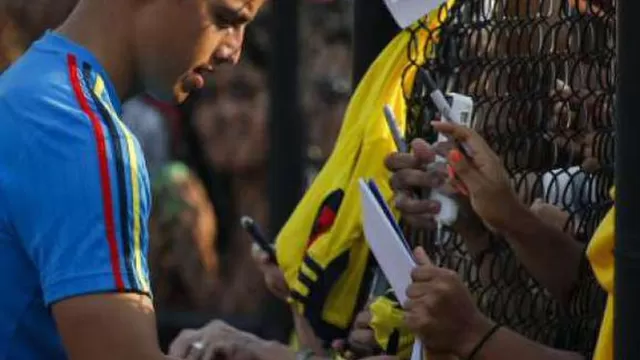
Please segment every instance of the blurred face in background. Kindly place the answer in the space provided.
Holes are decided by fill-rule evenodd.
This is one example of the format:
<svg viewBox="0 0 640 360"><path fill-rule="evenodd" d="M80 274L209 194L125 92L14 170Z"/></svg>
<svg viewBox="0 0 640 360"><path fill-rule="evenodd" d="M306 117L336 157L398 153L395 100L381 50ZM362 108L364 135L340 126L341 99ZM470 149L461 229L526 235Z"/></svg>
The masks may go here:
<svg viewBox="0 0 640 360"><path fill-rule="evenodd" d="M212 81L214 85L210 94L196 105L194 119L211 165L218 171L236 174L251 172L257 169L262 170L266 165L267 153L269 149L268 142L268 98L266 76L262 70L250 64L240 63L236 68L226 68L214 75Z"/></svg>
<svg viewBox="0 0 640 360"><path fill-rule="evenodd" d="M349 101L351 90L351 62L352 56L350 48L347 44L339 43L333 43L326 46L319 52L311 65L311 91L306 94L305 104L309 129L310 155L311 159L321 161L326 159L332 151L341 127L343 118Z"/></svg>
<svg viewBox="0 0 640 360"><path fill-rule="evenodd" d="M150 223L150 235L153 240L150 247L149 256L156 296L159 302L171 301L177 292L199 306L212 300L207 298L208 290L213 287L218 270L218 257L216 252L217 222L213 206L210 202L203 184L186 166L180 163L173 163L164 167L153 180L154 208Z"/></svg>

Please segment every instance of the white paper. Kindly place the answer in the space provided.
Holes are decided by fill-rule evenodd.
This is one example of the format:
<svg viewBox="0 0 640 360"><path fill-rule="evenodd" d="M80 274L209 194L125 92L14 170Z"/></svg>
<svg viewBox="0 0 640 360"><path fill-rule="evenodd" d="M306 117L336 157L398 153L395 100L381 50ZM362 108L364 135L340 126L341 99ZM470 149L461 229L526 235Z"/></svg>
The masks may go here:
<svg viewBox="0 0 640 360"><path fill-rule="evenodd" d="M379 202L366 181L360 178L359 183L362 197L363 223L365 237L380 267L391 286L400 304L404 304L407 300L406 290L411 282L410 272L416 265L413 257L405 245L405 241L398 232L397 224L394 219L389 219L388 215L390 211L385 203ZM414 344L411 360L422 360L423 346L417 339Z"/></svg>
<svg viewBox="0 0 640 360"><path fill-rule="evenodd" d="M413 344L411 360L423 360L423 347L420 341L419 340L415 340L414 344Z"/></svg>
<svg viewBox="0 0 640 360"><path fill-rule="evenodd" d="M406 28L425 15L446 2L442 0L385 0L385 3L398 25L402 28Z"/></svg>
<svg viewBox="0 0 640 360"><path fill-rule="evenodd" d="M368 185L365 181L361 179L360 183L362 198L363 219L364 233L372 252L385 276L389 282L400 304L404 304L406 300L406 290L411 282L410 274L412 269L416 266L412 256L406 248L393 225L386 216L382 207L387 205L378 202Z"/></svg>

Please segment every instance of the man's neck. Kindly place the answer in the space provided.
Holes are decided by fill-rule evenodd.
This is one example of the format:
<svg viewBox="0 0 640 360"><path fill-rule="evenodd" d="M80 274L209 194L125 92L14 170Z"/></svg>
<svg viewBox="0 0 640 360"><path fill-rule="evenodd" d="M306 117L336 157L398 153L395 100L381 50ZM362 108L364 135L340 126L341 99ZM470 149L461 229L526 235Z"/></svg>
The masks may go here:
<svg viewBox="0 0 640 360"><path fill-rule="evenodd" d="M120 15L130 13L126 11L115 11L121 5L127 3L117 0L108 1L82 1L63 24L58 28L57 32L86 49L95 56L107 73L115 88L118 96L123 101L134 95L135 73L132 58L130 39L131 30L127 27L131 22Z"/></svg>

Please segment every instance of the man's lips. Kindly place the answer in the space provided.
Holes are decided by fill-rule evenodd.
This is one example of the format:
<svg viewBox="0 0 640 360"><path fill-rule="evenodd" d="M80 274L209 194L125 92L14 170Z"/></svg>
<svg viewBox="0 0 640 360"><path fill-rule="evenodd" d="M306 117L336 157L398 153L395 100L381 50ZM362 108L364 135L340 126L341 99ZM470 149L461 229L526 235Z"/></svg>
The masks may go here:
<svg viewBox="0 0 640 360"><path fill-rule="evenodd" d="M185 75L182 81L182 88L184 92L189 93L193 91L198 90L203 88L205 84L205 78L206 74L214 72L212 67L206 67L202 66L204 67L199 67L191 71Z"/></svg>

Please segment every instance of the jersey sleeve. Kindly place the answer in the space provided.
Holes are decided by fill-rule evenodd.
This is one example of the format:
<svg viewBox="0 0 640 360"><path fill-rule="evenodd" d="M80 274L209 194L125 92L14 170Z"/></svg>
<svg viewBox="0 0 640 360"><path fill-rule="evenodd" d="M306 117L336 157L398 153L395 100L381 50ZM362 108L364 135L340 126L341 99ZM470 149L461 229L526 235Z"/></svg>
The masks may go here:
<svg viewBox="0 0 640 360"><path fill-rule="evenodd" d="M11 175L8 182L11 219L18 238L39 273L44 299L48 305L66 298L89 294L111 292L136 292L150 294L147 259L148 243L147 225L150 208L149 181L139 143L117 119L105 119L94 105L82 107L70 100L68 104L53 106L47 103L28 107L37 111L25 115L18 112L17 118L26 124L13 140L21 149L15 159L8 161Z"/></svg>

